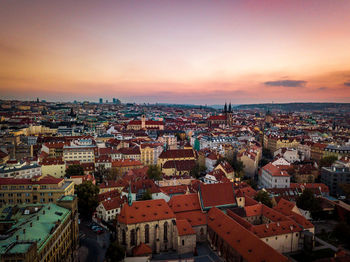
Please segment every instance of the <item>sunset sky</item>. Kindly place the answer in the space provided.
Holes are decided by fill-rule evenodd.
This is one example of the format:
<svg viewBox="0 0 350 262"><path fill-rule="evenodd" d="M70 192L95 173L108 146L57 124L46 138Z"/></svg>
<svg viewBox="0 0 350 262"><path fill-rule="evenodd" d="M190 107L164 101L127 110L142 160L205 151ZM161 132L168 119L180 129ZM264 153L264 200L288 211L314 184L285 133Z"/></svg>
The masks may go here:
<svg viewBox="0 0 350 262"><path fill-rule="evenodd" d="M122 0L101 1L2 0L0 4L0 99L33 100L37 97L51 101L91 100L119 98L124 102L149 102L211 104L220 104L230 101L234 104L272 102L350 102L350 0L318 0L267 0L245 1L227 0L171 0Z"/></svg>

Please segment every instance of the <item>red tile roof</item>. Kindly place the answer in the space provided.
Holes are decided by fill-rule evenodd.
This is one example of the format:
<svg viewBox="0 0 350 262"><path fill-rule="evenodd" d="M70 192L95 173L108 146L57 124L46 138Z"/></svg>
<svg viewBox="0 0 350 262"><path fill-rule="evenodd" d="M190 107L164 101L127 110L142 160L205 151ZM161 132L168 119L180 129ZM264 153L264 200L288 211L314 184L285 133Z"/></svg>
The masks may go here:
<svg viewBox="0 0 350 262"><path fill-rule="evenodd" d="M111 191L99 194L98 197L98 201L101 202L108 199L108 198L112 199L111 198L119 197L120 195L119 191L117 190L113 190Z"/></svg>
<svg viewBox="0 0 350 262"><path fill-rule="evenodd" d="M201 210L200 204L199 201L198 194L194 193L192 194L180 195L176 195L172 197L168 203L169 207L172 209L174 213L189 211L196 211Z"/></svg>
<svg viewBox="0 0 350 262"><path fill-rule="evenodd" d="M191 149L174 149L172 150L167 150L162 152L159 156L160 159L184 158L190 158L195 156L194 153L195 152Z"/></svg>
<svg viewBox="0 0 350 262"><path fill-rule="evenodd" d="M269 163L263 167L261 168L264 170L269 174L272 176L276 176L289 177L289 175L286 171L282 171L282 170L275 166L271 163Z"/></svg>
<svg viewBox="0 0 350 262"><path fill-rule="evenodd" d="M202 208L207 208L217 206L232 205L236 204L236 202L234 194L233 184L231 183L218 183L216 184L200 184L200 195L202 203Z"/></svg>
<svg viewBox="0 0 350 262"><path fill-rule="evenodd" d="M213 115L215 116L211 116L207 119L211 121L214 120L226 120L226 116L224 115Z"/></svg>
<svg viewBox="0 0 350 262"><path fill-rule="evenodd" d="M207 220L205 212L204 214L201 210L197 210L195 211L191 211L175 213L176 217L176 219L185 219L190 223L192 227L196 226L205 225L207 224Z"/></svg>
<svg viewBox="0 0 350 262"><path fill-rule="evenodd" d="M208 227L215 231L221 239L222 239L238 253L242 256L245 261L256 262L266 261L273 262L279 262L288 261L288 259L254 235L253 233L246 229L217 208L213 207L215 208L211 208L208 214Z"/></svg>
<svg viewBox="0 0 350 262"><path fill-rule="evenodd" d="M195 234L195 232L192 228L190 224L187 220L183 219L184 220L179 219L181 220L176 220L176 226L178 231L178 235L181 236L187 235L191 235Z"/></svg>
<svg viewBox="0 0 350 262"><path fill-rule="evenodd" d="M165 162L163 166L164 169L175 169L178 171L191 171L194 166L196 165L195 160L169 160Z"/></svg>
<svg viewBox="0 0 350 262"><path fill-rule="evenodd" d="M116 198L111 198L113 199L103 201L102 204L104 207L106 211L115 209L120 208L122 203L123 203L123 200L119 197L114 197Z"/></svg>
<svg viewBox="0 0 350 262"><path fill-rule="evenodd" d="M133 256L142 256L150 254L152 254L152 249L147 245L143 243L142 243L138 246L133 248L132 253L133 251Z"/></svg>
<svg viewBox="0 0 350 262"><path fill-rule="evenodd" d="M137 160L128 159L124 159L122 160L118 160L112 161L112 167L119 167L136 166L142 166L142 163L141 162Z"/></svg>
<svg viewBox="0 0 350 262"><path fill-rule="evenodd" d="M151 221L163 220L176 218L173 212L165 201L164 199L157 199L155 200L137 201L132 203L132 207L126 204L122 207L120 215L118 217L118 222L125 224L133 224Z"/></svg>

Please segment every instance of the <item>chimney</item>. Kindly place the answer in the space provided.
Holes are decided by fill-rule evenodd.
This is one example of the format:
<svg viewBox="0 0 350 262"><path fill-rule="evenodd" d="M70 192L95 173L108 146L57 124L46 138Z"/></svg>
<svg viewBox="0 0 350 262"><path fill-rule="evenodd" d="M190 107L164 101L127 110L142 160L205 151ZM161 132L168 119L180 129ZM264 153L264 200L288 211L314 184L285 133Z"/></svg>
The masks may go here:
<svg viewBox="0 0 350 262"><path fill-rule="evenodd" d="M278 228L280 225L280 223L278 221L277 224Z"/></svg>
<svg viewBox="0 0 350 262"><path fill-rule="evenodd" d="M33 225L31 221L30 223L30 227L34 226Z"/></svg>
<svg viewBox="0 0 350 262"><path fill-rule="evenodd" d="M23 234L27 233L26 232L26 229L23 229Z"/></svg>

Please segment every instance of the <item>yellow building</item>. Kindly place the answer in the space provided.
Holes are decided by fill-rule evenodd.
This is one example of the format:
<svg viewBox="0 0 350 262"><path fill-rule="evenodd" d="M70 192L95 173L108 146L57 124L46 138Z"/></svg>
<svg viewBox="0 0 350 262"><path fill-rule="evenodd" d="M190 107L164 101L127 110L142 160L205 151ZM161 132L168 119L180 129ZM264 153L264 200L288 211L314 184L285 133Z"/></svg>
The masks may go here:
<svg viewBox="0 0 350 262"><path fill-rule="evenodd" d="M157 163L158 157L162 151L163 150L162 145L161 143L144 143L140 145L141 158L141 162L145 165L152 165Z"/></svg>
<svg viewBox="0 0 350 262"><path fill-rule="evenodd" d="M28 179L0 178L0 204L3 205L9 204L11 205L16 204L20 204L55 203L63 196L70 195L74 195L74 183L70 181L66 181L61 178L56 178L49 176L42 176Z"/></svg>
<svg viewBox="0 0 350 262"><path fill-rule="evenodd" d="M62 178L65 176L66 166L65 162L60 158L45 158L47 159L43 159L41 163L40 161L41 168L41 172L43 176L48 175L58 178Z"/></svg>
<svg viewBox="0 0 350 262"><path fill-rule="evenodd" d="M264 148L266 148L270 150L272 152L274 152L280 148L296 148L298 147L300 143L294 138L285 138L270 136L264 135Z"/></svg>
<svg viewBox="0 0 350 262"><path fill-rule="evenodd" d="M128 172L129 170L143 167L143 165L140 161L136 160L128 159L124 159L120 160L116 160L112 162L112 169L114 169L121 174L124 174Z"/></svg>
<svg viewBox="0 0 350 262"><path fill-rule="evenodd" d="M166 150L161 153L158 158L157 164L162 168L162 167L167 161L172 160L195 160L196 158L194 150L192 148L188 149L187 148L185 149L180 149Z"/></svg>

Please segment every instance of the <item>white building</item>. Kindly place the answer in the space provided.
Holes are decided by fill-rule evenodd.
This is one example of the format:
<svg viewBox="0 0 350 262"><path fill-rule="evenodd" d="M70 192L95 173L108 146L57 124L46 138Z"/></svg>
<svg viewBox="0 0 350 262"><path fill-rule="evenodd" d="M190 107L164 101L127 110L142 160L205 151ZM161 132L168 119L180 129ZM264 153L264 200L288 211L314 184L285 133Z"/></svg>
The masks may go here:
<svg viewBox="0 0 350 262"><path fill-rule="evenodd" d="M282 157L288 161L290 163L298 162L300 161L300 157L297 149L291 148L280 148L274 152L274 157L278 157L276 156Z"/></svg>
<svg viewBox="0 0 350 262"><path fill-rule="evenodd" d="M275 166L271 163L270 163L261 168L261 173L260 180L259 182L261 187L266 188L289 188L290 186L290 178L289 174L285 171L282 170Z"/></svg>
<svg viewBox="0 0 350 262"><path fill-rule="evenodd" d="M37 164L28 164L24 162L22 163L7 164L0 166L0 177L3 178L31 178L37 176L41 176L41 166Z"/></svg>
<svg viewBox="0 0 350 262"><path fill-rule="evenodd" d="M95 162L95 149L97 149L96 145L92 143L92 139L82 139L78 140L72 141L70 145L65 145L63 148L63 157L64 161L79 161L82 163L88 163Z"/></svg>
<svg viewBox="0 0 350 262"><path fill-rule="evenodd" d="M121 204L122 202L121 198L117 197L115 198L109 199L104 201L100 203L96 209L96 213L97 217L105 221L110 221L114 219L115 219L116 215L120 213Z"/></svg>

